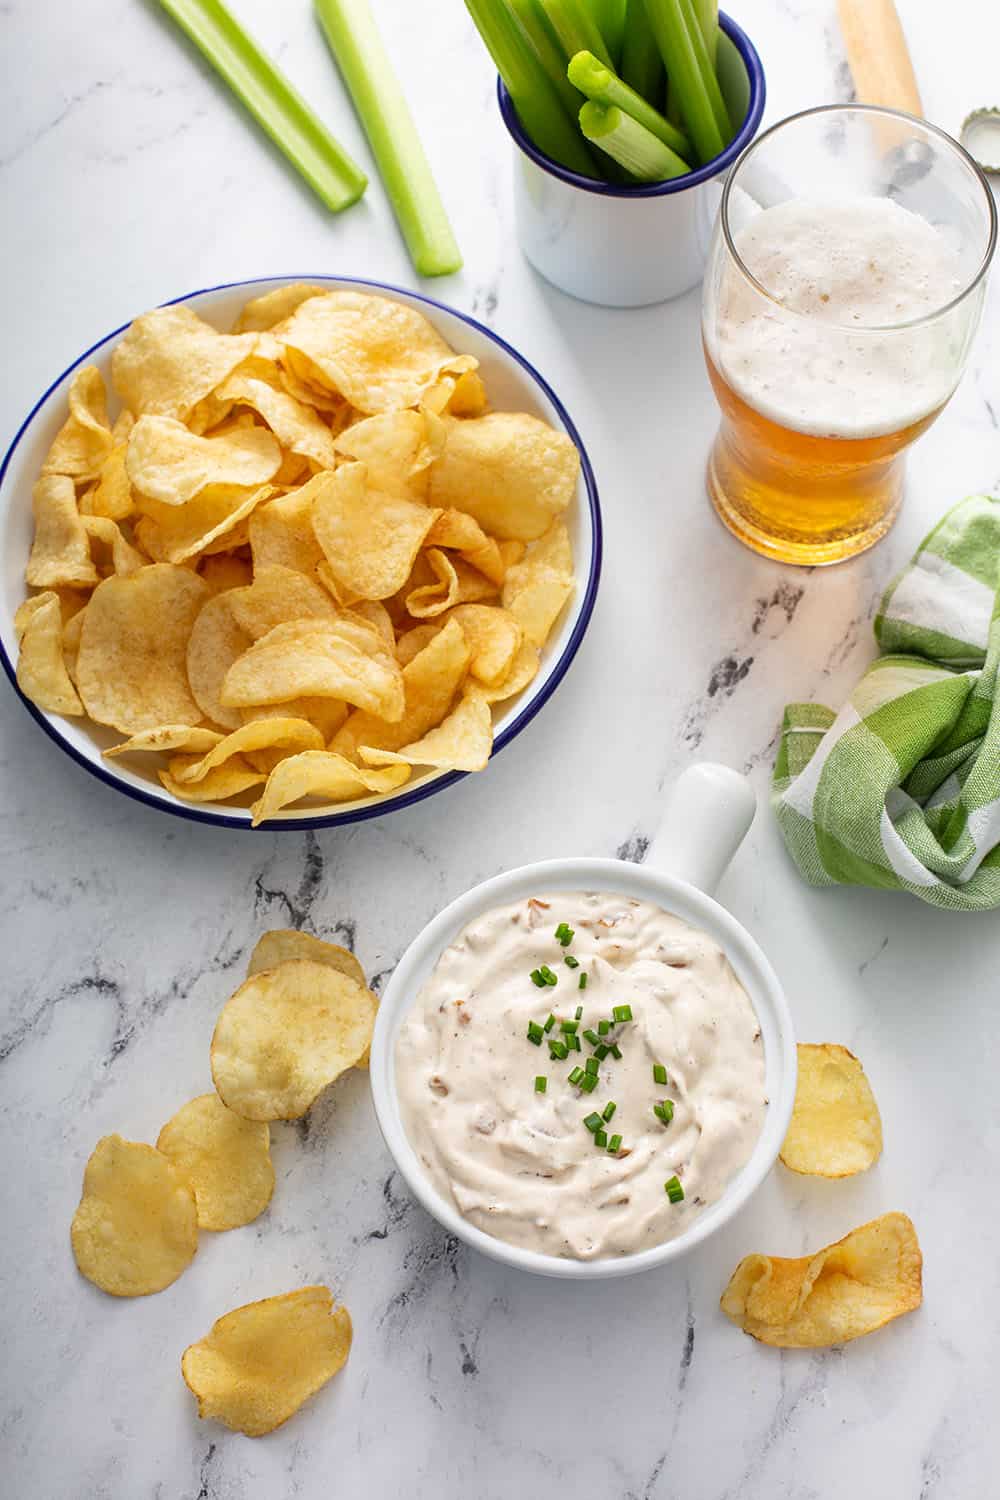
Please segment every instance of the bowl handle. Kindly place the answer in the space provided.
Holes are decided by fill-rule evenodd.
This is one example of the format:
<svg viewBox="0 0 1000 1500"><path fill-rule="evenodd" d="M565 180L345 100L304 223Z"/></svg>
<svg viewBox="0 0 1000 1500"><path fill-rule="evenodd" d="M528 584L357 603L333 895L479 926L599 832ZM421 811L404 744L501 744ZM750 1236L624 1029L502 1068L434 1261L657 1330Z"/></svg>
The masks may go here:
<svg viewBox="0 0 1000 1500"><path fill-rule="evenodd" d="M752 824L756 808L756 796L746 777L725 765L711 762L699 762L686 769L673 785L659 829L646 854L645 865L686 881L711 895Z"/></svg>

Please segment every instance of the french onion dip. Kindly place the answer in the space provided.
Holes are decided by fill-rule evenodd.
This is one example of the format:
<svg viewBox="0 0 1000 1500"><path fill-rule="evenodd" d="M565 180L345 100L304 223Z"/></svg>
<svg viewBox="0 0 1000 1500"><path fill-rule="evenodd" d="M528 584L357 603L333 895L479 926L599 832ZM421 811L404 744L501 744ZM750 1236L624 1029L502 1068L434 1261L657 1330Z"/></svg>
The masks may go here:
<svg viewBox="0 0 1000 1500"><path fill-rule="evenodd" d="M560 892L493 909L472 921L442 955L401 1027L395 1050L396 1086L406 1133L437 1192L478 1228L506 1242L546 1254L582 1260L633 1254L679 1236L721 1194L751 1155L766 1114L764 1054L758 1022L749 998L721 949L710 937L652 904L609 893Z"/></svg>

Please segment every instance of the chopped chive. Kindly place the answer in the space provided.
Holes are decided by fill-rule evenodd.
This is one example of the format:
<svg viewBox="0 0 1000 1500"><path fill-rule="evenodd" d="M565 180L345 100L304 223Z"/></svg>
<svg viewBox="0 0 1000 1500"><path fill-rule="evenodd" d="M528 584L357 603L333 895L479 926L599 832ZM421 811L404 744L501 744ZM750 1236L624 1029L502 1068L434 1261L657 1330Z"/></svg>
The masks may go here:
<svg viewBox="0 0 1000 1500"><path fill-rule="evenodd" d="M549 1040L550 1057L554 1060L564 1060L568 1055L569 1050L565 1043L557 1041Z"/></svg>
<svg viewBox="0 0 1000 1500"><path fill-rule="evenodd" d="M602 1123L601 1117L597 1112L593 1112L583 1119L583 1123L588 1130L592 1133L596 1133L601 1127Z"/></svg>
<svg viewBox="0 0 1000 1500"><path fill-rule="evenodd" d="M527 1030L527 1039L535 1045L540 1045L544 1036L543 1028L537 1023L529 1020Z"/></svg>
<svg viewBox="0 0 1000 1500"><path fill-rule="evenodd" d="M671 1203L674 1204L681 1202L684 1198L684 1190L677 1176L675 1174L664 1184L665 1190Z"/></svg>
<svg viewBox="0 0 1000 1500"><path fill-rule="evenodd" d="M586 1028L583 1033L583 1037L593 1048L600 1044L600 1036L591 1028Z"/></svg>
<svg viewBox="0 0 1000 1500"><path fill-rule="evenodd" d="M668 1081L666 1068L661 1064L655 1063L652 1070L653 1074L654 1082L660 1085L666 1085Z"/></svg>
<svg viewBox="0 0 1000 1500"><path fill-rule="evenodd" d="M617 1108L616 1102L612 1101L609 1101L602 1112L602 1116L605 1122L610 1122Z"/></svg>
<svg viewBox="0 0 1000 1500"><path fill-rule="evenodd" d="M575 1013L575 1017L577 1021L581 1020L583 1016L583 1009L582 1005L577 1007Z"/></svg>
<svg viewBox="0 0 1000 1500"><path fill-rule="evenodd" d="M568 946L572 941L575 934L573 930L565 922L561 922L555 931L555 937L560 944L564 947Z"/></svg>
<svg viewBox="0 0 1000 1500"><path fill-rule="evenodd" d="M602 1129L598 1129L594 1135L594 1145L601 1149L606 1148L608 1140L607 1133Z"/></svg>
<svg viewBox="0 0 1000 1500"><path fill-rule="evenodd" d="M579 960L571 955L565 955L563 961L566 966L572 969L575 969L579 967Z"/></svg>
<svg viewBox="0 0 1000 1500"><path fill-rule="evenodd" d="M611 1055L617 1060L621 1060L622 1054L620 1047L616 1044L613 1044L610 1049Z"/></svg>
<svg viewBox="0 0 1000 1500"><path fill-rule="evenodd" d="M583 1078L578 1086L585 1092L590 1093L595 1089L599 1080L597 1074L591 1073L585 1073Z"/></svg>
<svg viewBox="0 0 1000 1500"><path fill-rule="evenodd" d="M531 971L530 976L533 983L538 987L545 987L546 982L541 972L541 970L536 968L535 970Z"/></svg>
<svg viewBox="0 0 1000 1500"><path fill-rule="evenodd" d="M616 1023L623 1023L633 1020L631 1005L625 1004L613 1007L613 1018Z"/></svg>
<svg viewBox="0 0 1000 1500"><path fill-rule="evenodd" d="M599 1043L594 1049L593 1056L601 1062L608 1056L610 1049L605 1043Z"/></svg>
<svg viewBox="0 0 1000 1500"><path fill-rule="evenodd" d="M661 1120L664 1125L668 1125L672 1120L674 1113L674 1103L670 1099L654 1104L653 1109L654 1114Z"/></svg>
<svg viewBox="0 0 1000 1500"><path fill-rule="evenodd" d="M597 1029L600 1036L606 1036L609 1032L611 1028L611 1022L605 1019L601 1019L598 1023Z"/></svg>
<svg viewBox="0 0 1000 1500"><path fill-rule="evenodd" d="M585 1073L592 1075L597 1075L599 1068L599 1063L596 1057L591 1056L586 1059L585 1064Z"/></svg>
<svg viewBox="0 0 1000 1500"><path fill-rule="evenodd" d="M580 1052L582 1049L579 1035L573 1034L567 1037L567 1043L571 1049Z"/></svg>
<svg viewBox="0 0 1000 1500"><path fill-rule="evenodd" d="M623 1137L619 1134L613 1134L610 1138L607 1148L609 1154L616 1154L621 1147Z"/></svg>
<svg viewBox="0 0 1000 1500"><path fill-rule="evenodd" d="M557 976L548 965L542 964L537 971L540 974L543 984L549 986L555 986L558 982Z"/></svg>
<svg viewBox="0 0 1000 1500"><path fill-rule="evenodd" d="M568 1076L568 1080L571 1085L578 1086L585 1075L584 1071L580 1066L575 1066Z"/></svg>
<svg viewBox="0 0 1000 1500"><path fill-rule="evenodd" d="M575 1034L578 1029L578 1021L574 1020L570 1021L560 1021L560 1030L563 1034L570 1035Z"/></svg>
<svg viewBox="0 0 1000 1500"><path fill-rule="evenodd" d="M543 1030L547 1033L552 1030L556 1019L553 1013L550 1012L546 1020L543 1025Z"/></svg>
<svg viewBox="0 0 1000 1500"><path fill-rule="evenodd" d="M588 980L588 976L586 972L582 972L579 977L578 988L583 990L587 988Z"/></svg>
<svg viewBox="0 0 1000 1500"><path fill-rule="evenodd" d="M544 1094L547 1089L547 1079L546 1075L536 1075L534 1082L534 1091L540 1094Z"/></svg>

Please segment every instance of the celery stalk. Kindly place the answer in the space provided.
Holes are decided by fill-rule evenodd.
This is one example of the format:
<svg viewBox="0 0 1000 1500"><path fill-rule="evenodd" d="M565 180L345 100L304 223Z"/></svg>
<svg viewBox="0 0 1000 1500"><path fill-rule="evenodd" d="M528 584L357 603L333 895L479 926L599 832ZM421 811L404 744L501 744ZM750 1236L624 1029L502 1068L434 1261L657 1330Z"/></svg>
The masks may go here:
<svg viewBox="0 0 1000 1500"><path fill-rule="evenodd" d="M608 154L637 181L656 182L683 175L691 169L674 152L636 120L616 107L589 101L580 109L580 127L585 137Z"/></svg>
<svg viewBox="0 0 1000 1500"><path fill-rule="evenodd" d="M649 103L589 53L583 51L571 59L567 70L569 79L587 98L604 105L617 107L635 119L680 157L691 156L691 147L686 137Z"/></svg>
<svg viewBox="0 0 1000 1500"><path fill-rule="evenodd" d="M515 14L530 42L547 76L559 95L560 101L569 114L575 118L582 101L578 92L569 82L566 73L565 59L538 0L508 0L509 7Z"/></svg>
<svg viewBox="0 0 1000 1500"><path fill-rule="evenodd" d="M576 128L572 118L563 110L556 92L522 28L504 0L465 0L466 6L501 76L526 133L541 151L570 170L600 180L602 173Z"/></svg>
<svg viewBox="0 0 1000 1500"><path fill-rule="evenodd" d="M714 63L710 55L709 47L695 8L695 0L680 0L682 11L702 78L711 104L716 122L724 140L728 142L732 134L728 113L716 75Z"/></svg>
<svg viewBox="0 0 1000 1500"><path fill-rule="evenodd" d="M626 0L589 0L589 8L610 55L612 65L616 68L620 67L626 15Z"/></svg>
<svg viewBox="0 0 1000 1500"><path fill-rule="evenodd" d="M578 52L586 50L593 53L607 66L611 67L611 57L585 0L539 0L563 50L567 60Z"/></svg>
<svg viewBox="0 0 1000 1500"><path fill-rule="evenodd" d="M700 162L704 164L723 151L725 142L700 65L695 43L687 24L683 0L645 0L648 18L668 75L671 92L677 100L687 132L692 140ZM704 51L704 41L696 25L696 33Z"/></svg>
<svg viewBox="0 0 1000 1500"><path fill-rule="evenodd" d="M345 81L366 134L415 269L421 276L447 275L461 268L462 260L454 235L407 105L373 19L368 0L315 0L315 6L324 34Z"/></svg>
<svg viewBox="0 0 1000 1500"><path fill-rule="evenodd" d="M643 0L627 0L627 8L620 69L620 77L651 104L662 97L664 75L663 64L648 19Z"/></svg>
<svg viewBox="0 0 1000 1500"><path fill-rule="evenodd" d="M699 27L704 37L710 60L714 70L716 62L719 30L718 17L718 0L695 0L695 12Z"/></svg>

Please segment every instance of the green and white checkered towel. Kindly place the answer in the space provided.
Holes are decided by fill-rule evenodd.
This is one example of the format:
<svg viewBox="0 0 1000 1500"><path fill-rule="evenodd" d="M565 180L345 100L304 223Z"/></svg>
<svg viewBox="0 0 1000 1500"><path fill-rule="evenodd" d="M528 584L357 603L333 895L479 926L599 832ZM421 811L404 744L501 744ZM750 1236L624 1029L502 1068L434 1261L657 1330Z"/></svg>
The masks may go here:
<svg viewBox="0 0 1000 1500"><path fill-rule="evenodd" d="M1000 903L1000 500L979 494L957 504L922 543L911 563L883 595L874 630L884 654L872 664L839 714L815 703L787 706L773 782L773 805L787 846L805 879L817 887L841 883L908 891L932 904L952 910L986 910Z"/></svg>

